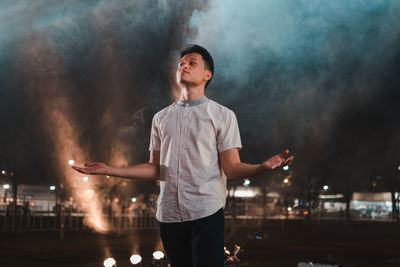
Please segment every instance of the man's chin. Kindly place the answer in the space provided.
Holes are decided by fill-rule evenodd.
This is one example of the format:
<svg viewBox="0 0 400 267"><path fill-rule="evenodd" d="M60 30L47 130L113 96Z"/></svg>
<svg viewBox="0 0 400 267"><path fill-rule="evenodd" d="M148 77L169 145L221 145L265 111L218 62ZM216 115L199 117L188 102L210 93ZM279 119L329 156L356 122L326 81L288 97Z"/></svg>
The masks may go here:
<svg viewBox="0 0 400 267"><path fill-rule="evenodd" d="M186 87L191 84L190 83L190 82L186 80L182 79L176 83L179 85L177 86L182 87Z"/></svg>

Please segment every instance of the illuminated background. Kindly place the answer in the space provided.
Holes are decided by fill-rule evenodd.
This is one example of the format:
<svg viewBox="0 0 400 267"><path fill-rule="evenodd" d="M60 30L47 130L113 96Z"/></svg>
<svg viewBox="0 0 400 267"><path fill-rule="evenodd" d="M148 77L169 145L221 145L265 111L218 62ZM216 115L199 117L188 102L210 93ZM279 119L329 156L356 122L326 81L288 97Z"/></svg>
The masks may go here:
<svg viewBox="0 0 400 267"><path fill-rule="evenodd" d="M20 184L43 184L62 183L85 207L85 200L100 198L100 191L112 187L121 192L157 192L155 183L141 182L125 184L120 180L107 180L103 177L91 178L85 183L69 169L68 160L85 161L101 161L118 166L142 162L148 160L148 147L151 119L155 112L174 101L174 70L180 49L187 43L198 43L205 46L214 57L216 68L214 80L206 90L207 96L234 110L238 117L243 145L242 161L258 162L288 147L296 157L293 172L293 185L301 188L310 183L322 184L327 183L337 192L371 189L371 181L377 177L392 177L400 157L400 112L398 105L400 98L400 5L398 1L286 1L280 0L258 1L123 1L1 1L0 8L0 167L13 171ZM389 187L390 183L382 183L382 191Z"/></svg>

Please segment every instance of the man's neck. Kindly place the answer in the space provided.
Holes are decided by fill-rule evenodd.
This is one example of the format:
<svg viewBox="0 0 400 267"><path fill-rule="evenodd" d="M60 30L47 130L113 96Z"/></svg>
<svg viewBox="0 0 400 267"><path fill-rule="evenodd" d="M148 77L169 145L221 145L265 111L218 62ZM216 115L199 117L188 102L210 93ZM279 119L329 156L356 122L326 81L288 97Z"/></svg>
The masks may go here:
<svg viewBox="0 0 400 267"><path fill-rule="evenodd" d="M200 86L196 87L182 87L181 89L180 100L184 102L191 102L199 99L205 96L204 93L204 86Z"/></svg>

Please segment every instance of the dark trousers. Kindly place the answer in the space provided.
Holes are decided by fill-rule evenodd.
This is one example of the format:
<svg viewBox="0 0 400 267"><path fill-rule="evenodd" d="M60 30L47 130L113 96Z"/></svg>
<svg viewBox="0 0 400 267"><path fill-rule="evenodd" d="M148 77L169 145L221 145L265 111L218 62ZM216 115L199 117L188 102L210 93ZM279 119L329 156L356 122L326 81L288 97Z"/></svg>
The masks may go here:
<svg viewBox="0 0 400 267"><path fill-rule="evenodd" d="M219 211L207 217L192 221L179 223L163 223L159 222L160 233L163 244L168 260L172 267L224 267L224 216L222 207Z"/></svg>

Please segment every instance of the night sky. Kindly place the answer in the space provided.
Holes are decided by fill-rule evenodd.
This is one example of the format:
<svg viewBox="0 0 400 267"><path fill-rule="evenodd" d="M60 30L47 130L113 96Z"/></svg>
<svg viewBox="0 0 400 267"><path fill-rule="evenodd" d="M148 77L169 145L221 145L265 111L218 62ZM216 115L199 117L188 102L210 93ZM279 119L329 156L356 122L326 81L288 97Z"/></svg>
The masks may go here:
<svg viewBox="0 0 400 267"><path fill-rule="evenodd" d="M69 138L84 151L84 160L95 160L117 165L147 161L151 119L156 112L173 102L176 91L174 76L179 51L188 43L197 43L206 47L214 57L215 65L214 79L206 89L206 96L234 110L239 122L243 146L241 153L242 162L258 163L288 147L296 158L292 168L293 185L330 183L334 191L343 191L343 185L351 183L353 190L371 190L370 183L379 176L378 190L387 190L400 162L400 36L400 2L396 0L366 1L269 0L235 1L77 1L22 0L0 2L0 168L14 171L21 183L46 184L58 182L65 173L58 157L69 150Z"/></svg>

